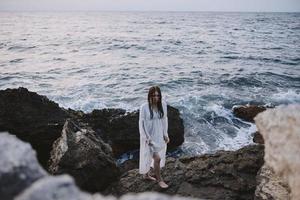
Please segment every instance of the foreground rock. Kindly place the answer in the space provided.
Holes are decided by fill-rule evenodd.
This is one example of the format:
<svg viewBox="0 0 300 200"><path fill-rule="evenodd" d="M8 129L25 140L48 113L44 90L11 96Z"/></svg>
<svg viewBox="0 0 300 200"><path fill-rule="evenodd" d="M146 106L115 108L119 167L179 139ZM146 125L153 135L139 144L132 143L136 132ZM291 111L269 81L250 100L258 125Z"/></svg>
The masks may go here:
<svg viewBox="0 0 300 200"><path fill-rule="evenodd" d="M62 136L54 143L49 164L49 171L53 174L61 174L66 173L73 176L78 186L83 189L92 192L101 191L105 189L111 182L116 181L119 177L120 173L115 163L115 161L112 157L112 151L109 145L103 142L101 138L91 129L88 127L80 127L73 121L68 119L63 127Z"/></svg>
<svg viewBox="0 0 300 200"><path fill-rule="evenodd" d="M47 97L39 95L37 93L28 91L26 88L21 87L17 89L8 89L0 91L0 131L8 131L24 141L29 142L38 153L38 159L45 169L50 155L52 144L60 135L64 122L68 115L68 113L60 108L57 103L50 101Z"/></svg>
<svg viewBox="0 0 300 200"><path fill-rule="evenodd" d="M233 114L237 117L249 122L254 122L254 118L257 114L266 110L266 107L254 105L247 105L243 106L237 106L233 107Z"/></svg>
<svg viewBox="0 0 300 200"><path fill-rule="evenodd" d="M288 106L281 106L274 109L270 109L262 113L255 117L255 121L259 131L262 135L264 139L265 143L265 155L264 159L266 164L272 168L274 172L283 178L283 180L286 180L291 190L291 198L296 200L300 199L300 147L300 105L290 105Z"/></svg>
<svg viewBox="0 0 300 200"><path fill-rule="evenodd" d="M68 200L72 199L81 200L117 200L117 198L110 196L105 196L105 197L98 193L92 195L81 191L78 188L75 184L74 179L68 175L52 176L48 176L38 163L35 153L29 144L21 141L14 136L7 133L0 133L0 199L7 200L13 199L20 200ZM145 199L150 200L155 200L159 199L164 200L170 199L175 200L188 200L188 198L172 197L156 193L146 193L137 195L129 194L122 196L119 200L141 200Z"/></svg>
<svg viewBox="0 0 300 200"><path fill-rule="evenodd" d="M255 200L267 200L271 199L282 200L286 200L290 199L289 196L290 191L288 186L286 182L282 180L279 176L275 174L273 170L269 167L265 165L260 169L260 170L257 176L257 187L255 193Z"/></svg>
<svg viewBox="0 0 300 200"><path fill-rule="evenodd" d="M89 113L84 116L83 121L88 123L95 131L99 132L102 138L112 146L113 152L116 157L128 151L138 149L140 140L139 139L139 131L138 126L139 114L139 110L131 113L126 113L126 111L122 109L104 109L102 110L94 110L93 112ZM184 130L183 121L180 117L179 110L168 105L168 115L169 127L168 131L170 139L170 143L168 145L168 150L172 150L182 144L184 140Z"/></svg>
<svg viewBox="0 0 300 200"><path fill-rule="evenodd" d="M15 196L21 192L35 181L40 178L48 175L38 163L36 158L36 154L28 143L25 143L17 139L16 136L1 132L0 135L0 199L10 200Z"/></svg>
<svg viewBox="0 0 300 200"><path fill-rule="evenodd" d="M121 176L121 180L105 191L106 194L122 195L129 192L159 191L169 194L178 194L184 196L189 196L207 199L253 199L256 186L256 174L263 164L263 146L259 145L253 145L251 146L247 146L237 151L221 151L211 155L204 155L199 157L183 158L176 159L174 158L168 158L165 167L162 171L162 175L166 182L171 186L166 190L162 191L156 183L143 180L138 173L138 169L131 170Z"/></svg>

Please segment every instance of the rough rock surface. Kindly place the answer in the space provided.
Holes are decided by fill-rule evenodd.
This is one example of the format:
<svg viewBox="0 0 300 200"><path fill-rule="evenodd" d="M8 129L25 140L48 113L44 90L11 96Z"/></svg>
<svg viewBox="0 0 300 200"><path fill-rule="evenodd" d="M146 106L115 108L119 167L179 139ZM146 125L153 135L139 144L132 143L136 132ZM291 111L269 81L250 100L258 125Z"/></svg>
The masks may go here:
<svg viewBox="0 0 300 200"><path fill-rule="evenodd" d="M5 132L1 132L0 135L0 199L7 200L13 199L13 197L19 193L38 179L46 175L47 174L44 170L38 163L36 158L36 154L33 150L30 144L24 142L17 139L16 136L9 134Z"/></svg>
<svg viewBox="0 0 300 200"><path fill-rule="evenodd" d="M49 171L53 174L58 174L67 173L73 176L78 186L83 189L91 192L102 191L111 182L117 180L120 174L119 170L116 165L115 161L112 157L112 154L110 146L103 142L101 138L91 129L88 127L81 127L72 120L68 119L63 127L62 136L56 140L53 146L49 163Z"/></svg>
<svg viewBox="0 0 300 200"><path fill-rule="evenodd" d="M60 135L63 125L68 114L67 112L59 107L57 103L50 101L47 97L39 95L37 93L28 91L26 88L21 87L17 89L12 89L0 90L0 131L7 131L10 133L15 135L22 140L30 143L37 152L38 159L42 165L46 168L46 164L49 158L52 144Z"/></svg>
<svg viewBox="0 0 300 200"><path fill-rule="evenodd" d="M220 151L214 154L195 157L185 157L177 159L173 158L168 158L165 166L162 170L162 175L164 179L170 186L167 190L161 190L158 185L154 182L143 180L137 169L131 170L122 175L121 179L106 190L104 194L122 195L129 192L133 192L135 193L149 191L156 191L163 192L167 194L176 194L184 196L189 196L207 199L253 199L256 186L256 174L263 164L263 145L249 145L237 151Z"/></svg>
<svg viewBox="0 0 300 200"><path fill-rule="evenodd" d="M109 143L112 147L114 155L117 157L123 153L132 150L139 148L139 131L138 127L139 111L128 113L122 109L104 109L100 110L94 110L83 117L83 121L91 125L92 128L101 135L105 142ZM170 139L170 143L168 145L168 150L172 150L182 144L184 140L184 130L183 121L180 117L179 110L168 105L168 121L169 125L168 131Z"/></svg>
<svg viewBox="0 0 300 200"><path fill-rule="evenodd" d="M264 139L265 143L265 158L264 156L265 163L273 169L275 173L282 177L286 180L291 190L291 198L296 200L300 199L300 147L300 105L290 105L286 106L280 106L274 109L270 109L262 113L255 117L255 121L259 131L262 135Z"/></svg>
<svg viewBox="0 0 300 200"><path fill-rule="evenodd" d="M257 187L255 193L255 200L267 200L271 199L282 200L289 200L289 196L290 192L289 188L286 182L282 180L279 176L275 174L273 170L269 167L265 165L259 170L257 177Z"/></svg>
<svg viewBox="0 0 300 200"><path fill-rule="evenodd" d="M266 110L266 108L262 106L250 105L246 105L244 106L237 106L233 107L233 112L235 116L240 118L246 121L253 122L254 122L254 118L257 114Z"/></svg>

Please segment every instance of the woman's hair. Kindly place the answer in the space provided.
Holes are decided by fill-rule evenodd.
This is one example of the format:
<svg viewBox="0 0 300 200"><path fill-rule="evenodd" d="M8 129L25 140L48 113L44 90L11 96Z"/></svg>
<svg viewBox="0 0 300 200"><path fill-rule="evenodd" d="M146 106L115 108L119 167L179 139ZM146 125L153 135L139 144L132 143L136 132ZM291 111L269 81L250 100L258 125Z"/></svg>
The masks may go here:
<svg viewBox="0 0 300 200"><path fill-rule="evenodd" d="M154 97L152 96L156 93L154 92L157 91L159 95L159 99L157 103L157 106L160 118L162 118L164 116L164 112L162 106L162 98L161 91L159 87L160 86L153 86L151 87L150 88L148 94L148 102L150 113L150 119L154 118L153 117L152 102L153 104L152 100Z"/></svg>

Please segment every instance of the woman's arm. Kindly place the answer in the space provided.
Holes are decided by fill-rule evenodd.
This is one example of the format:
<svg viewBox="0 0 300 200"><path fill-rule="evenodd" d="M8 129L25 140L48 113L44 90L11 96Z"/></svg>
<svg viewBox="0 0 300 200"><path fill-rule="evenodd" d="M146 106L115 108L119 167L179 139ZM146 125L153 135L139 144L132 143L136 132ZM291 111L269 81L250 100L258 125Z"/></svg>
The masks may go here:
<svg viewBox="0 0 300 200"><path fill-rule="evenodd" d="M140 106L139 115L139 132L141 136L141 137L145 138L148 143L150 139L150 137L145 128L144 121L145 123L145 113L142 105Z"/></svg>
<svg viewBox="0 0 300 200"><path fill-rule="evenodd" d="M168 123L167 108L167 104L164 100L163 102L163 107L164 113L163 120L163 124L164 132L163 130L164 136L164 137L168 137Z"/></svg>

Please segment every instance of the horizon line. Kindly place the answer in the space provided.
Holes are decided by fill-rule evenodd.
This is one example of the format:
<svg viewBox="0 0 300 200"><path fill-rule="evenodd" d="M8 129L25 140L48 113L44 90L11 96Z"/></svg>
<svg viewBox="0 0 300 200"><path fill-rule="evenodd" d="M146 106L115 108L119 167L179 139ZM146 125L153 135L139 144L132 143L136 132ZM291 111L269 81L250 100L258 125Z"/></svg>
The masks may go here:
<svg viewBox="0 0 300 200"><path fill-rule="evenodd" d="M0 8L0 12L206 12L233 13L300 13L300 11L245 11L241 10L241 11L234 10L230 11L220 10L87 10L62 10L58 9L50 10L42 10L19 9L11 10L13 9L1 10Z"/></svg>

